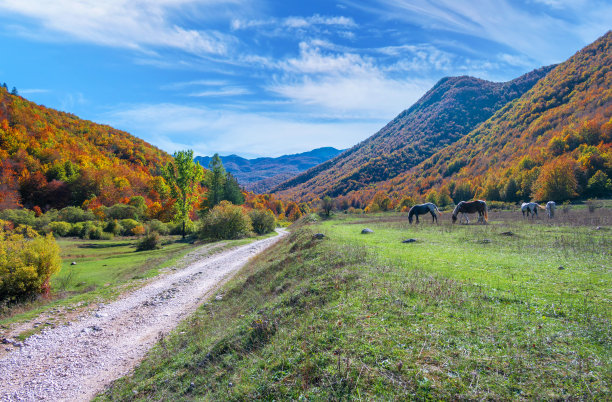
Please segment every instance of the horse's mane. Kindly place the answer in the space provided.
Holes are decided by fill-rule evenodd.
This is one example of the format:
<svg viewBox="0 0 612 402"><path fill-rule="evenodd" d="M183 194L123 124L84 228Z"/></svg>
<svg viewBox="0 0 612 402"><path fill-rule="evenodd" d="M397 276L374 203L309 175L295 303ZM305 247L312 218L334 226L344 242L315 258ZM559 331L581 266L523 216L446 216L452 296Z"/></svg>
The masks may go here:
<svg viewBox="0 0 612 402"><path fill-rule="evenodd" d="M464 203L462 202L464 201L460 201L456 206L453 211L452 216L457 216L458 211L460 204Z"/></svg>

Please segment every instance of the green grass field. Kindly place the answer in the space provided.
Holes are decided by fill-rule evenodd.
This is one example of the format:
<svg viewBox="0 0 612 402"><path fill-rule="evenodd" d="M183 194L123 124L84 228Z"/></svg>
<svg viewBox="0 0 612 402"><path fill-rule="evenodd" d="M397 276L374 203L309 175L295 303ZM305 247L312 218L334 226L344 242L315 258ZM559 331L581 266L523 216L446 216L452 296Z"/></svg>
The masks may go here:
<svg viewBox="0 0 612 402"><path fill-rule="evenodd" d="M390 214L367 216L338 215L329 220L294 228L289 237L260 257L227 285L223 300L205 304L190 320L158 344L133 375L117 381L100 400L146 399L215 400L280 399L577 399L598 400L610 398L612 379L612 294L610 210L604 209L591 213L576 209L549 224L544 218L531 223L513 212L492 212L490 225L450 225L448 213L443 215L441 224L408 225L405 216ZM323 240L313 240L315 231L327 235ZM360 235L363 227L374 229L374 234ZM413 243L401 243L406 237L418 240Z"/></svg>

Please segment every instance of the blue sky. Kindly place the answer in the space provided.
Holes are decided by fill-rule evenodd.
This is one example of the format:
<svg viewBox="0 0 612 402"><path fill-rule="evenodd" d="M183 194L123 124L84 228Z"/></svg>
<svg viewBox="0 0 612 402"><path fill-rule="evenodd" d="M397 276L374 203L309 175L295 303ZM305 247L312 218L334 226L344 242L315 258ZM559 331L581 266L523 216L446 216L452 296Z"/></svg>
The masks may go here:
<svg viewBox="0 0 612 402"><path fill-rule="evenodd" d="M368 137L409 106L444 76L471 75L495 81L506 81L540 66L561 62L612 28L612 1L580 0L308 0L0 0L0 81L17 87L21 95L38 103L123 129L169 152L189 148L199 155L235 153L245 157L272 156L305 151L322 146L349 147Z"/></svg>

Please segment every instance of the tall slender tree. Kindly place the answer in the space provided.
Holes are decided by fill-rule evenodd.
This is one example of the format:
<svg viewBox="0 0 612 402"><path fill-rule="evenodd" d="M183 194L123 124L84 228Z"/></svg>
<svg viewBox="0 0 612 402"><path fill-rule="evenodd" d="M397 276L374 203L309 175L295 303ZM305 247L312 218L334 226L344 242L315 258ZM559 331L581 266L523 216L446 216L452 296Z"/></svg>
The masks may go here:
<svg viewBox="0 0 612 402"><path fill-rule="evenodd" d="M236 205L240 205L244 203L245 200L240 188L240 186L236 178L228 171L225 178L224 191L224 199L227 200Z"/></svg>
<svg viewBox="0 0 612 402"><path fill-rule="evenodd" d="M203 171L202 167L194 162L192 150L174 152L173 157L175 159L167 164L163 172L163 177L170 186L171 194L177 200L176 204L176 213L175 217L182 223L182 237L185 238L186 232L186 223L189 219L189 215L198 197L197 191L199 182L201 181L203 175Z"/></svg>

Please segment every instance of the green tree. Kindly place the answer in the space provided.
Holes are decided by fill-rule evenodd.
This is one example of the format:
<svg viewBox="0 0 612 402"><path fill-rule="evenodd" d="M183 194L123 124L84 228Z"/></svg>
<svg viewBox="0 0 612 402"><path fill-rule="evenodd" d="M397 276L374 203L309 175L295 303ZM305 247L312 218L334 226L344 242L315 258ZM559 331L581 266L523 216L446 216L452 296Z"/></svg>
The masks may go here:
<svg viewBox="0 0 612 402"><path fill-rule="evenodd" d="M588 181L587 190L589 195L595 197L605 197L609 196L612 192L612 181L608 178L607 174L600 170L598 170Z"/></svg>
<svg viewBox="0 0 612 402"><path fill-rule="evenodd" d="M176 213L175 217L182 225L182 237L185 238L185 227L194 203L198 199L197 189L202 177L202 169L200 165L195 163L193 159L193 150L187 150L185 151L178 151L173 154L174 161L169 162L165 167L163 174L165 180L170 186L171 194L176 200Z"/></svg>
<svg viewBox="0 0 612 402"><path fill-rule="evenodd" d="M225 179L224 188L224 200L230 201L232 203L236 205L243 205L245 200L239 185L236 179L231 173L227 172Z"/></svg>
<svg viewBox="0 0 612 402"><path fill-rule="evenodd" d="M321 208L326 216L329 217L334 205L333 200L328 196L326 196L322 199L321 204Z"/></svg>
<svg viewBox="0 0 612 402"><path fill-rule="evenodd" d="M206 197L201 206L202 210L209 210L224 200L225 192L226 171L223 166L221 159L216 152L209 163L209 169L204 178L204 183L208 189Z"/></svg>

